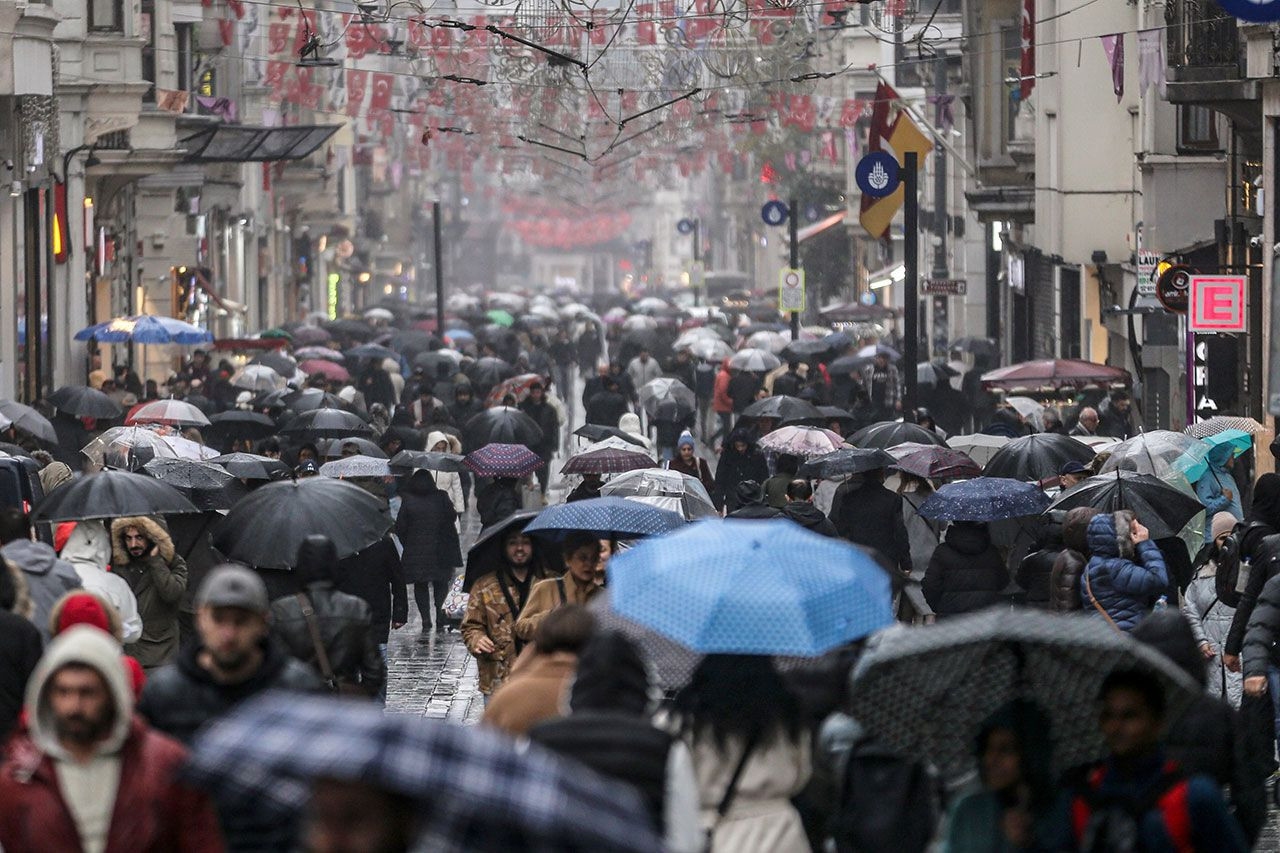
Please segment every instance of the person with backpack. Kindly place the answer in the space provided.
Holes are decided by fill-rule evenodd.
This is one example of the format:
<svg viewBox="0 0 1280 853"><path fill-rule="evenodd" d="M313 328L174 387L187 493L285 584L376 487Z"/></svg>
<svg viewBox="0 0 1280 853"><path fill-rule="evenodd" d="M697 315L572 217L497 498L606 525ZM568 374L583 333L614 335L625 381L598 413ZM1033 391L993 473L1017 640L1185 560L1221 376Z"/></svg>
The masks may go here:
<svg viewBox="0 0 1280 853"><path fill-rule="evenodd" d="M1220 563L1232 559L1223 547L1227 542L1237 522L1230 513L1222 512L1213 517L1211 526L1212 540L1203 550L1198 562L1203 562L1186 591L1182 609L1194 635L1201 653L1207 663L1209 691L1227 698L1233 707L1240 707L1242 688L1241 674L1226 669L1221 656L1236 609L1219 593L1217 585ZM1224 565L1222 569L1225 576L1227 570Z"/></svg>
<svg viewBox="0 0 1280 853"><path fill-rule="evenodd" d="M1144 670L1115 670L1104 679L1100 692L1100 727L1110 755L1085 771L1073 788L1067 808L1071 842L1066 848L1088 853L1132 853L1169 850L1193 853L1244 853L1248 848L1238 823L1228 810L1219 785L1209 776L1185 773L1177 762L1167 758L1160 742L1166 721L1166 694L1159 677Z"/></svg>
<svg viewBox="0 0 1280 853"><path fill-rule="evenodd" d="M1223 663L1233 672L1240 672L1240 656L1246 630L1256 603L1266 582L1280 567L1280 561L1272 558L1280 555L1280 541L1271 538L1280 531L1280 475L1267 473L1260 476L1254 486L1252 503L1242 525L1237 525L1222 550L1235 553L1235 559L1220 559L1216 579L1217 588L1225 601L1236 609L1223 651Z"/></svg>

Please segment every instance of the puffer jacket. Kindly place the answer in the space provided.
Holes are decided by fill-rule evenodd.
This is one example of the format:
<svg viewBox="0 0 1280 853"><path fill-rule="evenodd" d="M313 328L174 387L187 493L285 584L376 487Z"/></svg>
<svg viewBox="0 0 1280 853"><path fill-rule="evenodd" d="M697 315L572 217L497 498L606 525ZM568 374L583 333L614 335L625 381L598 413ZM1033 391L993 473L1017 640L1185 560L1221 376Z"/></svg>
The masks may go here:
<svg viewBox="0 0 1280 853"><path fill-rule="evenodd" d="M1000 593L1008 586L1010 579L1003 560L991 541L986 526L980 523L954 522L948 529L944 540L935 550L921 585L926 600L939 617L976 611L1000 602Z"/></svg>
<svg viewBox="0 0 1280 853"><path fill-rule="evenodd" d="M460 516L464 513L465 503L460 474L456 472L438 471L430 471L438 489L447 494L454 508L455 513ZM431 451L439 442L444 442L446 446L445 452L456 454L462 454L462 445L457 437L443 431L433 431L427 436L426 448Z"/></svg>
<svg viewBox="0 0 1280 853"><path fill-rule="evenodd" d="M179 646L179 608L187 586L188 574L185 560L176 553L175 545L164 522L156 517L119 517L111 523L112 571L125 579L134 593L143 628L139 642L125 646L125 653L136 658L144 668L149 670L173 661ZM155 546L155 553L134 560L124 545L124 530L136 526Z"/></svg>
<svg viewBox="0 0 1280 853"><path fill-rule="evenodd" d="M1112 513L1100 513L1090 520L1088 531L1088 543L1092 555L1086 569L1087 574L1081 592L1083 609L1091 614L1097 612L1094 601L1103 608L1119 630L1126 632L1133 629L1150 611L1158 598L1167 591L1168 579L1164 558L1155 543L1149 540L1134 545L1130 529L1134 516L1131 511L1122 510Z"/></svg>
<svg viewBox="0 0 1280 853"><path fill-rule="evenodd" d="M418 471L400 486L402 501L395 525L395 532L403 547L402 562L404 582L415 583L450 580L462 560L456 524L456 514L446 494L437 488L430 472ZM484 520L483 501L480 497L481 515Z"/></svg>
<svg viewBox="0 0 1280 853"><path fill-rule="evenodd" d="M1056 612L1065 612L1081 610L1081 578L1088 561L1087 531L1089 521L1100 511L1090 506L1068 510L1063 523L1062 537L1065 548L1055 558L1050 574L1049 599L1049 609Z"/></svg>
<svg viewBox="0 0 1280 853"><path fill-rule="evenodd" d="M1026 592L1025 602L1028 606L1045 609L1049 606L1052 569L1058 555L1064 548L1062 533L1063 511L1050 513L1036 550L1022 559L1015 574L1016 583Z"/></svg>
<svg viewBox="0 0 1280 853"><path fill-rule="evenodd" d="M321 581L308 585L305 592L314 610L319 633L333 672L340 681L355 682L358 678L361 686L369 696L378 696L387 673L371 626L371 610L367 602L355 596L336 591L331 582ZM278 599L271 604L272 633L292 656L311 666L315 673L323 675L310 630L298 597L290 595Z"/></svg>
<svg viewBox="0 0 1280 853"><path fill-rule="evenodd" d="M1242 673L1244 678L1267 675L1269 666L1274 664L1275 644L1280 637L1280 575L1276 575L1266 582L1252 612L1245 634L1241 652Z"/></svg>

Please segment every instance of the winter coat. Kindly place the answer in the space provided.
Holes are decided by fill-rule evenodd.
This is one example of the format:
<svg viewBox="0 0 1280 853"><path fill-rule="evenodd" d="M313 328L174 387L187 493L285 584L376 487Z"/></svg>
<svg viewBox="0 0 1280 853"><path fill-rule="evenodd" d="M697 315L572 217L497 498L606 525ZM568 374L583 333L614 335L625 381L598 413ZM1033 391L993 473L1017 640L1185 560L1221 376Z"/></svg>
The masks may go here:
<svg viewBox="0 0 1280 853"><path fill-rule="evenodd" d="M564 502L568 503L601 497L600 484L591 484L584 480L566 495Z"/></svg>
<svg viewBox="0 0 1280 853"><path fill-rule="evenodd" d="M487 703L481 722L515 736L527 735L530 729L538 723L563 716L567 712L566 693L576 671L577 655L563 651L544 655L535 651L493 694Z"/></svg>
<svg viewBox="0 0 1280 853"><path fill-rule="evenodd" d="M1003 560L991 541L986 525L981 523L955 522L948 529L944 540L935 550L921 584L926 601L939 617L977 611L1000 602L1002 591L1008 586L1009 576Z"/></svg>
<svg viewBox="0 0 1280 853"><path fill-rule="evenodd" d="M461 516L465 510L465 502L460 474L456 472L440 471L430 471L438 489L447 494L457 515ZM446 452L457 454L462 454L462 445L457 437L442 431L433 431L427 436L426 447L429 451L442 441L446 443Z"/></svg>
<svg viewBox="0 0 1280 853"><path fill-rule="evenodd" d="M739 414L755 400L755 396L761 385L761 379L757 374L742 370L732 377L729 382L727 392L729 397L732 401L732 411Z"/></svg>
<svg viewBox="0 0 1280 853"><path fill-rule="evenodd" d="M738 737L729 738L723 751L718 748L713 737L708 732L695 738L691 745L695 774L697 779L704 828L713 830L710 853L809 853L810 847L799 815L790 800L806 786L811 774L811 748L807 734L795 741L779 735L754 748L740 775L733 799L723 819L717 820L716 810L727 788L745 745Z"/></svg>
<svg viewBox="0 0 1280 853"><path fill-rule="evenodd" d="M538 626L548 612L566 603L586 604L605 588L593 582L583 585L579 584L571 575L566 573L563 577L550 577L535 582L514 628L515 635L523 642L531 642Z"/></svg>
<svg viewBox="0 0 1280 853"><path fill-rule="evenodd" d="M603 390L592 395L585 405L585 423L607 426L617 426L621 417L628 412L628 402L622 394L616 391Z"/></svg>
<svg viewBox="0 0 1280 853"><path fill-rule="evenodd" d="M50 611L55 603L69 591L81 588L82 584L73 566L65 561L58 558L52 547L48 544L27 539L17 539L0 547L0 556L14 564L23 574L26 590L33 607L30 617L40 633L43 642L47 643L50 638L48 630Z"/></svg>
<svg viewBox="0 0 1280 853"><path fill-rule="evenodd" d="M927 568L932 555L941 541L944 523L925 518L919 513L919 509L928 495L917 491L899 492L902 501L903 517L908 537L912 573L918 578L922 578ZM815 494L815 504L820 506L819 497L823 492L821 483L819 489ZM822 481L826 485L832 481Z"/></svg>
<svg viewBox="0 0 1280 853"><path fill-rule="evenodd" d="M1215 585L1217 567L1215 562L1209 561L1198 573L1187 589L1181 610L1191 627L1198 646L1209 645L1213 650L1213 657L1208 660L1206 686L1212 694L1224 695L1236 709L1240 706L1242 691L1242 675L1238 672L1232 672L1223 665L1222 654L1236 609L1219 600Z"/></svg>
<svg viewBox="0 0 1280 853"><path fill-rule="evenodd" d="M1122 510L1112 513L1100 513L1092 518L1088 527L1088 540L1091 556L1086 569L1087 584L1082 581L1082 606L1087 613L1096 613L1095 599L1121 631L1131 631L1151 609L1158 597L1166 592L1168 580L1164 559L1155 543L1150 540L1134 544L1129 526L1134 516L1130 511Z"/></svg>
<svg viewBox="0 0 1280 853"><path fill-rule="evenodd" d="M628 363L626 372L631 381L633 388L638 390L651 381L661 377L663 371L657 360L651 356L647 361L642 361L638 355Z"/></svg>
<svg viewBox="0 0 1280 853"><path fill-rule="evenodd" d="M1050 588L1053 567L1059 555L1064 549L1060 546L1054 546L1038 549L1022 559L1015 576L1016 583L1026 592L1026 602L1028 606L1044 609L1049 609L1051 595Z"/></svg>
<svg viewBox="0 0 1280 853"><path fill-rule="evenodd" d="M387 644L391 622L404 624L408 619L407 593L400 555L392 539L388 536L358 552L340 560L336 587L339 591L359 597L370 606L373 636L378 644Z"/></svg>
<svg viewBox="0 0 1280 853"><path fill-rule="evenodd" d="M641 426L639 415L633 412L627 412L618 419L617 425L619 429L638 441L642 444L643 448L650 456L654 456L654 443L644 433Z"/></svg>
<svg viewBox="0 0 1280 853"><path fill-rule="evenodd" d="M795 475L779 472L763 481L762 488L766 504L780 511L787 502L786 491Z"/></svg>
<svg viewBox="0 0 1280 853"><path fill-rule="evenodd" d="M716 375L713 388L712 403L712 408L716 413L725 414L734 412L733 401L729 394L729 389L732 375L726 366L722 366Z"/></svg>
<svg viewBox="0 0 1280 853"><path fill-rule="evenodd" d="M402 500L401 507L395 523L395 532L403 548L402 563L405 583L415 583L451 580L457 567L462 565L462 556L455 522L456 514L446 493L437 488L429 473L417 472L403 483L400 489ZM484 518L482 510L482 522L486 526L492 522Z"/></svg>
<svg viewBox="0 0 1280 853"><path fill-rule="evenodd" d="M1050 572L1049 609L1056 612L1067 612L1081 609L1081 578L1088 559L1087 531L1089 522L1098 510L1086 507L1069 510L1064 518L1062 533L1064 548L1056 557Z"/></svg>
<svg viewBox="0 0 1280 853"><path fill-rule="evenodd" d="M26 590L26 582L23 573L8 560L0 561L0 570L7 574L9 583L15 587L13 608L0 611L0 637L5 638L0 644L0 744L4 743L17 721L22 708L26 685L43 651L43 643L40 633L30 619L32 604Z"/></svg>
<svg viewBox="0 0 1280 853"><path fill-rule="evenodd" d="M1240 560L1249 564L1249 571L1244 590L1241 592L1223 653L1240 656L1247 627L1259 597L1267 581L1280 571L1280 538L1269 524L1248 525L1241 538L1240 549Z"/></svg>
<svg viewBox="0 0 1280 853"><path fill-rule="evenodd" d="M522 508L522 502L515 486L500 480L494 480L478 488L476 492L476 507L482 530L506 518Z"/></svg>
<svg viewBox="0 0 1280 853"><path fill-rule="evenodd" d="M337 591L330 582L322 581L308 585L304 591L314 611L314 618L334 676L340 681L353 683L358 679L361 686L369 696L378 696L384 683L386 671L371 625L371 612L368 604L358 597ZM276 599L271 606L272 634L292 656L309 665L314 673L323 678L323 674L310 629L297 596L292 595Z"/></svg>
<svg viewBox="0 0 1280 853"><path fill-rule="evenodd" d="M739 504L736 494L736 487L739 482L751 479L762 484L769 476L767 462L763 454L755 448L750 429L735 429L723 443L723 448L717 465L712 496L728 513L736 510ZM739 453L733 448L734 441L746 441L748 446L746 453Z"/></svg>
<svg viewBox="0 0 1280 853"><path fill-rule="evenodd" d="M695 455L692 461L686 464L677 452L668 464L670 470L676 471L699 480L709 494L715 489L716 485L705 460Z"/></svg>
<svg viewBox="0 0 1280 853"><path fill-rule="evenodd" d="M903 517L902 498L875 480L855 477L837 488L830 517L842 537L852 542L880 553L885 560L905 574L910 572L912 567L910 545Z"/></svg>
<svg viewBox="0 0 1280 853"><path fill-rule="evenodd" d="M559 444L560 428L560 417L553 405L545 400L540 404L536 404L529 398L520 404L519 409L526 414L537 423L542 432L542 441L536 446L529 449L546 459L553 455Z"/></svg>
<svg viewBox="0 0 1280 853"><path fill-rule="evenodd" d="M839 538L839 533L826 515L809 501L789 501L781 508L782 516L812 532L833 538Z"/></svg>
<svg viewBox="0 0 1280 853"><path fill-rule="evenodd" d="M478 690L488 697L507 679L522 644L516 637L514 631L515 624L527 600L536 577L527 578L529 585L521 592L520 585L505 574L502 583L495 572L484 575L475 582L469 593L466 612L461 624L461 632L464 644L477 661ZM487 653L478 652L477 643L486 636L493 642L494 651Z"/></svg>
<svg viewBox="0 0 1280 853"><path fill-rule="evenodd" d="M1238 520L1244 519L1240 498L1240 489L1229 470L1225 466L1232 458L1234 451L1232 446L1224 444L1212 448L1206 458L1209 470L1194 484L1197 496L1205 507L1206 519L1212 519L1217 512L1228 512ZM1205 543L1211 542L1212 538L1211 527L1205 524Z"/></svg>
<svg viewBox="0 0 1280 853"><path fill-rule="evenodd" d="M143 625L142 637L138 642L125 647L125 653L135 657L144 668L150 670L172 661L178 650L178 613L187 582L187 569L184 559L177 555L174 544L163 521L150 517L120 517L113 521L110 528L113 552L112 571L124 577L133 590ZM154 545L154 552L137 559L132 558L124 544L124 530L136 526Z"/></svg>
<svg viewBox="0 0 1280 853"><path fill-rule="evenodd" d="M180 743L154 730L133 712L134 699L116 641L94 627L76 626L63 633L41 661L28 684L25 703L31 712L28 729L10 739L0 771L0 846L9 851L78 851L85 849L57 768L65 753L53 731L46 686L53 673L69 663L81 663L98 671L108 686L115 708L115 720L86 772L96 772L93 766L116 755L119 779L104 839L103 853L215 853L224 849L212 804L205 794L180 781L179 773L188 753Z"/></svg>
<svg viewBox="0 0 1280 853"><path fill-rule="evenodd" d="M186 563L188 576L186 588L180 604L180 611L185 614L195 614L194 598L204 578L212 568L222 562L222 556L212 548L210 533L212 528L224 515L215 511L207 511L198 514L176 515L166 520L166 525L173 540L175 551Z"/></svg>

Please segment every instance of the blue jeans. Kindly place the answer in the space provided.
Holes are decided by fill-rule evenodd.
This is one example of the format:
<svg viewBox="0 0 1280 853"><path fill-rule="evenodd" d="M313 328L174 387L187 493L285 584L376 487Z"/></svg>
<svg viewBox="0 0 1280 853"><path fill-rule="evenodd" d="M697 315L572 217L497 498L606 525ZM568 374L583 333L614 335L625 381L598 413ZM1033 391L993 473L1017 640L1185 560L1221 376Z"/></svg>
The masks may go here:
<svg viewBox="0 0 1280 853"><path fill-rule="evenodd" d="M1275 721L1275 728L1278 741L1280 741L1280 668L1273 666L1269 666L1267 674L1268 688L1273 705L1273 709Z"/></svg>

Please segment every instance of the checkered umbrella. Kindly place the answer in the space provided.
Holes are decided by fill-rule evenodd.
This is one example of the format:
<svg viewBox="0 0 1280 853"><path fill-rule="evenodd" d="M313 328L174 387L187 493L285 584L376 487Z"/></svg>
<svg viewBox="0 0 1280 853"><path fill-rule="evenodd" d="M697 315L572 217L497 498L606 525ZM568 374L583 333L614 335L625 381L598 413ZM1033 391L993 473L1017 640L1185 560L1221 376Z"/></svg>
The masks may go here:
<svg viewBox="0 0 1280 853"><path fill-rule="evenodd" d="M661 535L682 526L685 521L676 513L653 507L630 499L617 497L603 497L551 506L543 510L524 530L528 533L539 533L556 539L569 531L585 531L597 533L603 537L631 538Z"/></svg>
<svg viewBox="0 0 1280 853"><path fill-rule="evenodd" d="M187 780L217 793L220 802L235 807L267 808L287 820L305 808L316 779L358 782L420 802L421 828L411 847L416 850L461 851L512 849L534 851L601 850L641 853L662 849L649 815L635 791L535 745L520 745L501 733L479 727L456 726L412 715L386 714L379 705L273 691L244 702L199 733L184 771Z"/></svg>
<svg viewBox="0 0 1280 853"><path fill-rule="evenodd" d="M603 474L620 473L637 469L654 467L654 460L645 453L612 447L605 447L577 454L569 459L561 470L561 474L577 474L596 473Z"/></svg>
<svg viewBox="0 0 1280 853"><path fill-rule="evenodd" d="M478 476L520 478L534 472L544 464L542 459L522 444L490 443L468 454L464 460L465 466Z"/></svg>
<svg viewBox="0 0 1280 853"><path fill-rule="evenodd" d="M1215 416L1203 421L1190 425L1184 430L1187 435L1197 438L1204 438L1231 429L1236 429L1252 434L1258 434L1264 431L1265 427L1253 418L1232 416Z"/></svg>
<svg viewBox="0 0 1280 853"><path fill-rule="evenodd" d="M185 427L192 426L207 426L210 422L208 417L198 408L184 401L167 399L154 401L135 409L126 421L126 425L136 425L150 423L158 423L173 426Z"/></svg>
<svg viewBox="0 0 1280 853"><path fill-rule="evenodd" d="M1097 698L1103 680L1114 670L1142 669L1154 674L1164 683L1172 710L1171 719L1204 690L1162 654L1086 616L996 608L975 614L959 616L922 628L898 628L885 632L859 662L851 689L853 717L895 751L936 764L949 774L972 768L974 741L986 719L1016 698L1033 702L1048 719L1047 738L1052 741L1054 765L1060 770L1101 758L1107 753L1097 722ZM609 567L615 573L617 557Z"/></svg>

